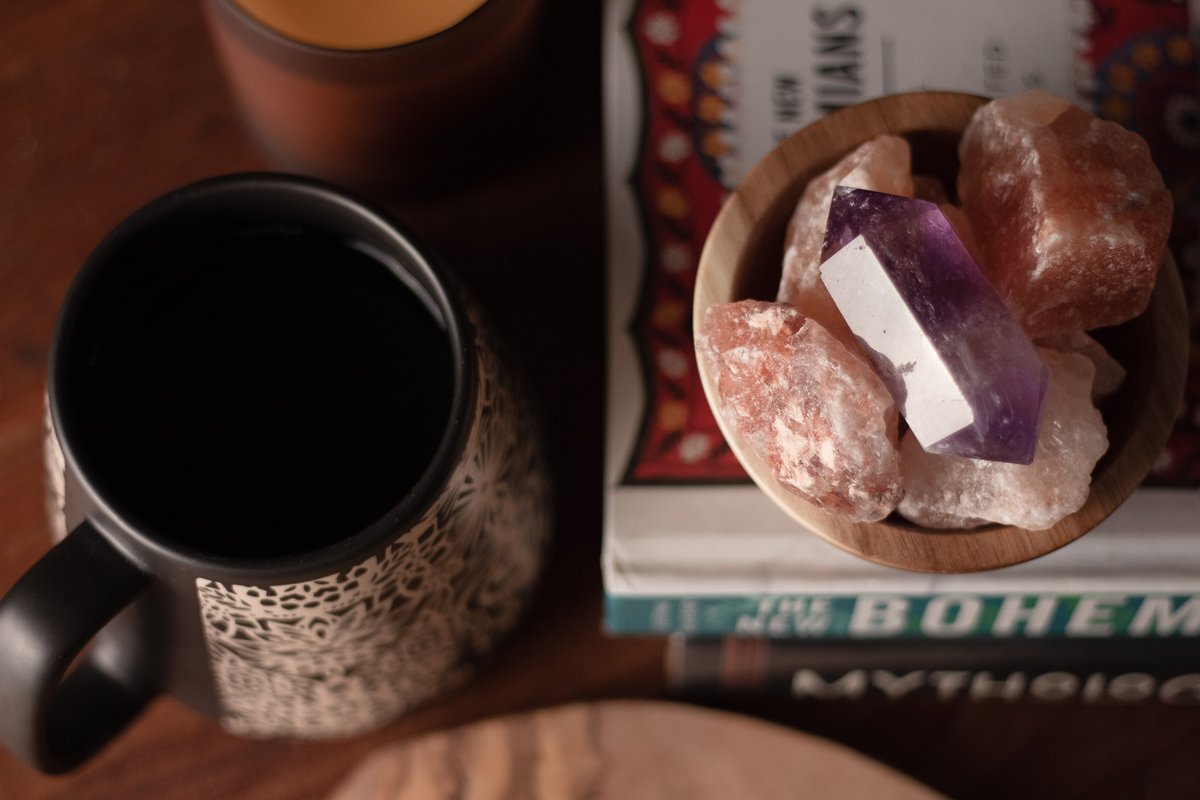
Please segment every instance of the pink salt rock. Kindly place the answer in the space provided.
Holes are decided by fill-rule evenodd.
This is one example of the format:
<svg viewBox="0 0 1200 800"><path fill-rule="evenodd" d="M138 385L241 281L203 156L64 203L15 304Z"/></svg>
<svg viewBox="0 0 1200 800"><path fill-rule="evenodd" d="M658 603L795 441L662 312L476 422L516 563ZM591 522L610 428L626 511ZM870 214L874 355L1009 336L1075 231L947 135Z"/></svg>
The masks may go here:
<svg viewBox="0 0 1200 800"><path fill-rule="evenodd" d="M1172 214L1172 200L1142 138L1116 124L1101 120L1059 98L1041 91L987 103L977 111L961 139L958 192L980 249L984 269L1033 339L1116 324L1140 314L1146 308L1164 250Z"/></svg>
<svg viewBox="0 0 1200 800"><path fill-rule="evenodd" d="M1088 495L1092 470L1108 447L1106 426L1090 400L1095 369L1090 360L1081 355L1040 348L1038 352L1051 371L1049 387L1043 407L1041 426L1034 461L1029 466L927 454L909 432L900 443L905 495L897 508L901 514L917 524L937 528L967 528L991 521L1036 530L1048 528L1084 505Z"/></svg>
<svg viewBox="0 0 1200 800"><path fill-rule="evenodd" d="M799 201L788 225L782 271L777 300L795 306L853 349L857 348L856 341L821 280L819 269L828 214L835 186L841 185L912 197L911 152L906 141L897 136L883 135L861 145L825 172L810 181Z"/></svg>
<svg viewBox="0 0 1200 800"><path fill-rule="evenodd" d="M949 202L944 186L939 178L929 175L915 173L912 177L913 183L913 197L941 205Z"/></svg>
<svg viewBox="0 0 1200 800"><path fill-rule="evenodd" d="M1124 381L1127 373L1121 364L1096 340L1081 330L1073 333L1047 337L1038 341L1038 345L1062 352L1078 353L1088 358L1096 369L1092 392L1093 401L1098 401L1114 393Z"/></svg>
<svg viewBox="0 0 1200 800"><path fill-rule="evenodd" d="M720 413L726 424L740 435L773 470L781 486L827 510L858 522L883 519L895 508L902 492L897 438L898 412L890 394L871 368L813 319L785 304L748 300L709 308L704 317L696 346L716 382Z"/></svg>

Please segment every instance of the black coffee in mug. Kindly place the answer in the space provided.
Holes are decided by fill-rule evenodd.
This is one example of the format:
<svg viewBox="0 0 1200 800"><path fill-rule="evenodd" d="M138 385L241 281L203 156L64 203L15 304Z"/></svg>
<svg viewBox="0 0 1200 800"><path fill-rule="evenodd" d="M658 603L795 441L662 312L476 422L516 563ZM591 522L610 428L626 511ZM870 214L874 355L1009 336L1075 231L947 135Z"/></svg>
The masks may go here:
<svg viewBox="0 0 1200 800"><path fill-rule="evenodd" d="M434 259L385 214L331 186L291 176L250 173L201 181L156 199L121 223L89 256L66 296L50 348L45 425L47 505L58 542L0 598L0 741L27 763L48 773L72 769L119 733L156 694L172 695L240 736L330 739L371 730L461 684L519 618L541 569L551 528L550 490L534 406L476 308Z"/></svg>
<svg viewBox="0 0 1200 800"><path fill-rule="evenodd" d="M306 552L344 538L379 519L409 491L431 463L448 419L455 372L445 322L426 292L369 245L311 227L270 225L162 241L157 247L132 254L118 279L141 288L106 310L111 320L91 345L86 369L73 374L64 396L81 398L76 420L80 459L99 477L97 488L135 523L199 553L241 557L277 556Z"/></svg>

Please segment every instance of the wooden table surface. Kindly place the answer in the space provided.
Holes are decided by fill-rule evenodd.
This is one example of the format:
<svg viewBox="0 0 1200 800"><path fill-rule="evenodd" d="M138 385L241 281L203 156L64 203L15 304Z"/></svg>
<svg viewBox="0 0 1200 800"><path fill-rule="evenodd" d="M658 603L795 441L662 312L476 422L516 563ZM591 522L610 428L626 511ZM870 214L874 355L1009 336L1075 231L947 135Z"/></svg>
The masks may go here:
<svg viewBox="0 0 1200 800"><path fill-rule="evenodd" d="M389 205L473 288L500 328L526 357L546 407L560 492L560 524L551 566L530 616L473 683L454 695L368 736L336 744L243 741L170 699L159 700L113 745L73 775L47 779L0 752L0 798L315 798L324 796L363 756L388 742L490 716L581 699L664 696L661 641L608 638L602 634L599 565L603 374L603 229L600 140L599 2L550 2L533 78L479 137L488 167L448 177L443 189ZM204 176L267 167L248 137L212 56L196 0L6 0L0 7L0 593L48 547L42 504L39 428L47 351L55 312L75 271L100 238L129 212L164 191ZM1195 709L1014 703L862 702L824 703L730 697L707 700L845 743L955 797L1190 797L1200 795L1200 712Z"/></svg>

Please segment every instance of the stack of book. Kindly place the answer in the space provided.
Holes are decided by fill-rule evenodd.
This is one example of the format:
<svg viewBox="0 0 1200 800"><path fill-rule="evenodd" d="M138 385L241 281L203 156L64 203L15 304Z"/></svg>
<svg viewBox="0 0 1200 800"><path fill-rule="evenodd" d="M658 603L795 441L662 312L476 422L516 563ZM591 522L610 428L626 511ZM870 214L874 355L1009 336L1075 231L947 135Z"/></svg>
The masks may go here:
<svg viewBox="0 0 1200 800"><path fill-rule="evenodd" d="M615 635L671 635L669 677L677 687L776 690L811 697L906 696L923 691L938 697L1037 697L1042 699L1200 701L1200 338L1196 326L1188 395L1175 432L1150 481L1100 527L1066 548L1026 564L969 576L908 573L858 560L800 528L749 482L716 427L696 374L691 338L691 296L696 266L708 227L732 186L781 138L834 109L890 92L935 88L998 96L1036 87L1054 91L1144 134L1178 204L1173 246L1195 309L1198 301L1200 191L1193 180L1194 148L1172 116L1181 99L1194 103L1200 76L1183 6L1116 0L990 3L956 16L956 0L847 4L765 0L610 0L605 7L605 119L609 232L608 411L603 562L607 629ZM933 29L921 21L937 15L954 19L955 37L945 39L950 23Z"/></svg>

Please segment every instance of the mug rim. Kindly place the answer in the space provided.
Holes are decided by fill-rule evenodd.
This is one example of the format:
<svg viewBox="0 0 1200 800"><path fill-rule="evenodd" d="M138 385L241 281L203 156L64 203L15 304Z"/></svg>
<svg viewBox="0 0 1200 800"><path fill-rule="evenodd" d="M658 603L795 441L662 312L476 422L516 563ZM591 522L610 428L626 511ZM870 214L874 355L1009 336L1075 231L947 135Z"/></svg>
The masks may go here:
<svg viewBox="0 0 1200 800"><path fill-rule="evenodd" d="M186 563L200 575L215 577L220 574L261 582L261 574L270 573L272 583L287 582L281 575L324 575L366 558L401 536L416 523L449 482L465 450L474 421L473 406L478 387L475 331L459 289L444 268L394 219L369 203L334 185L303 176L266 172L247 172L207 178L170 191L140 207L112 229L90 253L71 284L58 313L51 342L47 387L47 404L55 436L62 450L68 475L79 483L97 509L88 513L104 532L113 532L156 560ZM197 202L258 195L285 196L320 207L339 208L387 240L388 269L402 269L420 284L443 317L452 361L454 385L444 430L436 450L418 480L372 523L318 548L276 556L245 557L201 550L184 544L134 519L128 508L118 509L98 487L73 444L71 415L64 407L62 385L73 360L78 315L122 248L153 230L155 226ZM345 223L331 225L331 230L345 229Z"/></svg>

